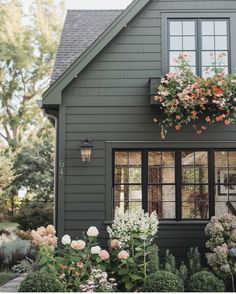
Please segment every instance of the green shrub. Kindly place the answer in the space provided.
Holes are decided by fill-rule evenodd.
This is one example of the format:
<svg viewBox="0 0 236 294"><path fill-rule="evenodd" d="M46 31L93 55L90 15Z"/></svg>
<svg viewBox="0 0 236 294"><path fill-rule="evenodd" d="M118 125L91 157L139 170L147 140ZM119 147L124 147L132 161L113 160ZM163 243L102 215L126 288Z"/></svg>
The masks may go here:
<svg viewBox="0 0 236 294"><path fill-rule="evenodd" d="M14 234L10 234L9 236L3 235L1 236L0 241L0 265L7 268L11 269L14 265L18 264L21 260L25 259L26 257L33 258L34 254L34 250L31 246L31 242L27 240L22 240L19 238Z"/></svg>
<svg viewBox="0 0 236 294"><path fill-rule="evenodd" d="M21 284L19 290L19 292L62 292L63 290L63 286L61 282L57 280L54 276L49 273L45 272L35 272L33 273L32 273L28 276L26 278Z"/></svg>
<svg viewBox="0 0 236 294"><path fill-rule="evenodd" d="M175 274L178 274L178 270L176 264L176 259L174 255L170 253L170 251L168 248L165 253L164 261L163 265L163 269L168 272L171 272Z"/></svg>
<svg viewBox="0 0 236 294"><path fill-rule="evenodd" d="M185 266L184 262L182 262L177 273L177 274L181 279L183 282L184 283L185 283L188 277L188 269L186 265Z"/></svg>
<svg viewBox="0 0 236 294"><path fill-rule="evenodd" d="M144 292L183 292L184 290L183 283L179 277L177 275L167 271L157 271L147 277L141 290Z"/></svg>
<svg viewBox="0 0 236 294"><path fill-rule="evenodd" d="M188 291L193 292L223 292L225 291L225 287L223 281L216 277L213 273L206 271L202 271L197 273L196 273L191 276L188 285Z"/></svg>
<svg viewBox="0 0 236 294"><path fill-rule="evenodd" d="M20 208L17 214L13 220L19 224L19 229L22 230L26 231L36 229L41 226L45 227L50 224L53 223L53 210L51 206L52 205L41 203L40 204L35 202L36 203L27 203Z"/></svg>
<svg viewBox="0 0 236 294"><path fill-rule="evenodd" d="M159 271L160 267L159 250L158 246L155 244L153 244L152 247L152 252L148 257L149 262L148 267L148 272L152 273L158 271Z"/></svg>
<svg viewBox="0 0 236 294"><path fill-rule="evenodd" d="M12 272L20 274L23 273L28 273L33 271L34 261L29 258L25 258L25 259L21 261L17 264L12 267Z"/></svg>
<svg viewBox="0 0 236 294"><path fill-rule="evenodd" d="M203 270L202 264L201 261L201 255L198 248L196 247L194 248L190 248L190 250L188 254L189 267L189 271L192 275Z"/></svg>

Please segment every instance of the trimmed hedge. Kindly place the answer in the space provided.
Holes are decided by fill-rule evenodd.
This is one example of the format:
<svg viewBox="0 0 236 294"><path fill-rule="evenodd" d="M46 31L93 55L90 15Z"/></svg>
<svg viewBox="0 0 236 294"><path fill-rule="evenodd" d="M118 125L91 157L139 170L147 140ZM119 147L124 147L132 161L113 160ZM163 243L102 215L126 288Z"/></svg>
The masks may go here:
<svg viewBox="0 0 236 294"><path fill-rule="evenodd" d="M63 285L60 281L58 281L55 277L49 273L43 272L38 272L40 271L32 273L21 283L19 290L17 291L20 292L64 292Z"/></svg>
<svg viewBox="0 0 236 294"><path fill-rule="evenodd" d="M189 281L188 284L188 291L191 292L223 292L225 291L225 287L223 281L221 280L212 273L207 271L203 271L196 273L191 276Z"/></svg>
<svg viewBox="0 0 236 294"><path fill-rule="evenodd" d="M168 271L157 271L147 277L141 290L144 292L183 292L184 288L182 280L175 274Z"/></svg>

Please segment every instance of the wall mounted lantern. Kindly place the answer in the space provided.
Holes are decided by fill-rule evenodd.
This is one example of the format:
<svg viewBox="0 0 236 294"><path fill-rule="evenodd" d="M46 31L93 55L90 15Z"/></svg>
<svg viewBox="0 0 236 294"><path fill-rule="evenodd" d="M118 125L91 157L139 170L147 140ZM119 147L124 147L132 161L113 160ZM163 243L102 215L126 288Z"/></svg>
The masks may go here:
<svg viewBox="0 0 236 294"><path fill-rule="evenodd" d="M87 139L85 139L82 143L80 147L81 151L81 156L82 162L90 162L92 153L93 146L91 142Z"/></svg>

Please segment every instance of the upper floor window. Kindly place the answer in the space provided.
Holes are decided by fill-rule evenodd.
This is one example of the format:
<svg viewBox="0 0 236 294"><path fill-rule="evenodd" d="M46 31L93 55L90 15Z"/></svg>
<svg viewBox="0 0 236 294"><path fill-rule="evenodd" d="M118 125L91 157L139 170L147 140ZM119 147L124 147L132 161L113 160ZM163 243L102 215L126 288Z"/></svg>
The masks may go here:
<svg viewBox="0 0 236 294"><path fill-rule="evenodd" d="M168 63L170 71L177 71L178 67L176 60L180 53L186 52L190 55L189 63L194 73L206 77L214 74L214 69L220 69L227 74L229 73L229 59L230 51L229 28L229 19L204 19L169 19L168 24Z"/></svg>

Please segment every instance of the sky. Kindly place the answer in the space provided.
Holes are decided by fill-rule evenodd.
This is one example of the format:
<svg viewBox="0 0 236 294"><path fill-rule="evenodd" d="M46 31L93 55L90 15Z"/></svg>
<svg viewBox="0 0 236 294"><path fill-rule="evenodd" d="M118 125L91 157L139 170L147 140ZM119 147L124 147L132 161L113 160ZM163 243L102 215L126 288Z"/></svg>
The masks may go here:
<svg viewBox="0 0 236 294"><path fill-rule="evenodd" d="M67 9L122 9L127 7L132 1L133 0L64 0L66 8ZM25 7L29 6L31 1L29 0L22 0L23 3Z"/></svg>

